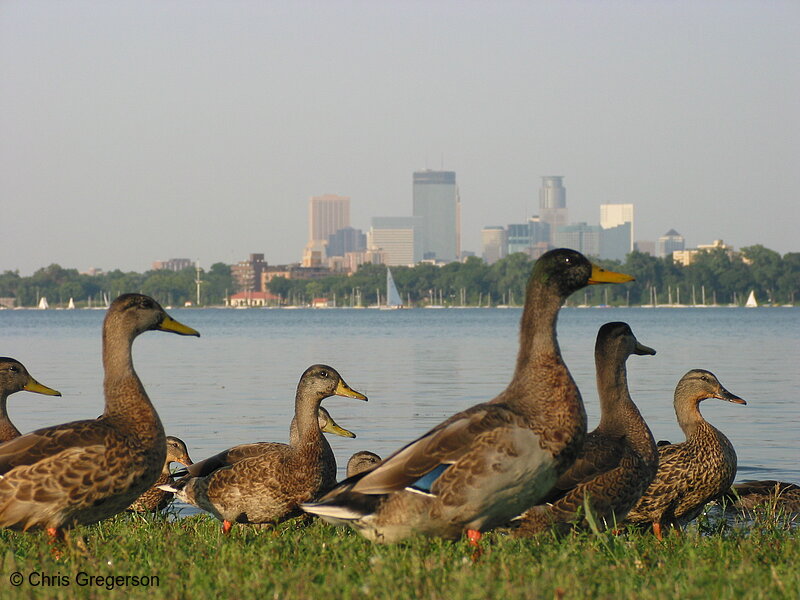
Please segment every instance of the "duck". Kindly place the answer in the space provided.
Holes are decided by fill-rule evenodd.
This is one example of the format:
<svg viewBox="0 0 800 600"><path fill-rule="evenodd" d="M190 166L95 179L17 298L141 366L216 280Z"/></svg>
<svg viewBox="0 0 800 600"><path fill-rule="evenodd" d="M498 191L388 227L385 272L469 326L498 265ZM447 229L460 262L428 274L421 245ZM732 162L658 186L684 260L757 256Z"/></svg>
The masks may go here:
<svg viewBox="0 0 800 600"><path fill-rule="evenodd" d="M23 390L35 393L52 396L61 396L60 392L39 383L31 376L23 364L14 358L6 357L0 357L0 444L18 437L22 434L10 420L7 410L7 400L10 395Z"/></svg>
<svg viewBox="0 0 800 600"><path fill-rule="evenodd" d="M764 505L774 507L787 513L800 513L800 486L794 483L771 480L762 480L760 481L749 481L733 485L722 497L725 507L743 511L751 511L758 506Z"/></svg>
<svg viewBox="0 0 800 600"><path fill-rule="evenodd" d="M599 528L622 521L653 480L658 467L658 453L652 433L630 396L627 381L626 361L630 355L655 355L657 351L638 342L627 322L613 322L602 325L598 332L595 348L596 377L601 409L600 423L587 437L575 462L559 479L540 504L526 511L518 520L515 534L521 538L554 528L564 533L576 522L585 529L587 522L583 516L578 519L587 502Z"/></svg>
<svg viewBox="0 0 800 600"><path fill-rule="evenodd" d="M342 437L351 438L357 438L356 434L338 425L329 412L321 405L318 409L318 426L323 433L330 433ZM296 445L300 443L300 438L296 414L292 420L290 426L289 445ZM333 467L335 471L335 458L333 461Z"/></svg>
<svg viewBox="0 0 800 600"><path fill-rule="evenodd" d="M363 450L355 453L349 458L346 468L346 477L350 478L371 469L380 464L381 460L380 456L370 451Z"/></svg>
<svg viewBox="0 0 800 600"><path fill-rule="evenodd" d="M174 462L180 463L186 467L192 464L185 442L176 436L166 436L166 458L161 472L156 482L126 509L130 512L159 512L166 508L173 499L174 495L158 487L167 483L171 480L170 464Z"/></svg>
<svg viewBox="0 0 800 600"><path fill-rule="evenodd" d="M679 381L674 392L674 406L678 423L686 438L684 442L659 446L659 464L656 476L636 505L628 514L627 521L640 526L651 526L656 537L663 540L663 527L683 527L699 515L707 503L718 498L730 488L736 475L737 459L734 447L724 434L705 420L699 410L699 403L706 399L713 398L745 406L745 400L727 390L712 372L702 369L694 369L687 372Z"/></svg>
<svg viewBox="0 0 800 600"><path fill-rule="evenodd" d="M473 406L454 415L383 460L377 467L345 480L319 500L301 505L304 510L337 525L349 525L372 542L394 543L417 535L459 540L465 533L471 545L478 547L483 532L503 524L537 503L575 460L586 432L586 415L580 393L561 356L556 336L556 321L561 306L569 295L589 284L627 282L634 278L595 266L579 252L562 248L545 253L535 263L528 284L520 328L520 345L513 377L504 391L490 401Z"/></svg>
<svg viewBox="0 0 800 600"><path fill-rule="evenodd" d="M186 476L172 484L161 488L175 493L177 498L210 513L222 522L222 533L228 535L234 523L262 526L268 526L301 514L299 505L314 499L331 488L336 482L336 465L333 453L320 428L320 402L327 397L337 395L366 401L367 397L351 388L334 368L323 364L309 366L302 375L297 386L295 404L296 435L290 434L290 444L262 442L237 446L188 467Z"/></svg>
<svg viewBox="0 0 800 600"><path fill-rule="evenodd" d="M157 330L188 336L200 336L197 331L171 318L155 300L142 294L123 294L114 300L107 311L103 324L104 412L98 419L76 421L39 429L0 445L0 526L14 530L44 529L53 541L64 538L64 530L79 525L93 524L123 511L154 483L162 469L167 451L163 426L134 368L131 351L134 339L144 331Z"/></svg>

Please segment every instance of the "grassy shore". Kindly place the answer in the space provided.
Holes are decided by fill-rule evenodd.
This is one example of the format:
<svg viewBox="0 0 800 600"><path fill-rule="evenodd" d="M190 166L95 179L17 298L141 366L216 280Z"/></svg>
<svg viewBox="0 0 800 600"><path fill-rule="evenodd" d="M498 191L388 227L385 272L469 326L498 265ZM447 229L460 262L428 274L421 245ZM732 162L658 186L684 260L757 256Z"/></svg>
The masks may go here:
<svg viewBox="0 0 800 600"><path fill-rule="evenodd" d="M648 533L629 531L617 536L610 533L583 533L557 538L549 534L522 541L499 532L484 535L484 554L475 562L468 543L421 539L394 546L376 546L349 530L333 528L321 522L290 521L270 530L253 530L238 526L227 539L221 535L219 523L206 515L170 521L161 516L122 515L98 525L74 530L60 560L55 559L44 534L0 531L3 551L0 573L0 598L277 598L349 599L372 598L455 599L604 598L615 599L800 598L800 530L786 518L763 514L745 526L707 517L681 535L671 534L661 543Z"/></svg>

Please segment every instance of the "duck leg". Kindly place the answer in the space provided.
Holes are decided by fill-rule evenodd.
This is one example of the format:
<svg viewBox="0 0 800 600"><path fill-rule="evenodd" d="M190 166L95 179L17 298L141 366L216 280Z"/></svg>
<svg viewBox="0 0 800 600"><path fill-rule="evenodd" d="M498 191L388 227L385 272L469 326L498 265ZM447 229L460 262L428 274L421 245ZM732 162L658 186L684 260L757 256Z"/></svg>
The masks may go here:
<svg viewBox="0 0 800 600"><path fill-rule="evenodd" d="M482 549L480 545L480 540L482 536L481 532L477 530L469 529L467 532L467 536L469 543L474 549L472 556L473 563L475 562L481 557L483 553Z"/></svg>
<svg viewBox="0 0 800 600"><path fill-rule="evenodd" d="M663 541L663 539L661 523L657 521L654 521L652 525L653 532L655 536L659 541Z"/></svg>
<svg viewBox="0 0 800 600"><path fill-rule="evenodd" d="M233 522L227 520L223 520L222 531L223 535L229 535L230 532L233 525Z"/></svg>
<svg viewBox="0 0 800 600"><path fill-rule="evenodd" d="M60 560L63 555L61 545L66 542L64 531L59 528L46 528L46 532L48 536L48 543L51 547L51 553L55 560Z"/></svg>

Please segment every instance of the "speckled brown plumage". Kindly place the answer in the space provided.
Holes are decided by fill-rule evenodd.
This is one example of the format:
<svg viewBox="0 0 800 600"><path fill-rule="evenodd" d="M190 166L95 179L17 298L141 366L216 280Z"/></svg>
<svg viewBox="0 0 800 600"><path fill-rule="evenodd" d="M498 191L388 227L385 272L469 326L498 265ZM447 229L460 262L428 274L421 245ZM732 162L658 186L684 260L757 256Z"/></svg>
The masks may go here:
<svg viewBox="0 0 800 600"><path fill-rule="evenodd" d="M652 433L630 397L625 363L631 354L655 354L654 350L638 343L627 323L614 322L603 325L598 333L595 349L597 380L601 409L601 421L597 428L588 434L578 458L543 499L542 503L525 512L515 523L517 536L533 535L555 526L564 531L582 514L587 500L599 527L621 521L642 495L655 476L658 464L658 455ZM584 526L588 523L582 518L576 523Z"/></svg>
<svg viewBox="0 0 800 600"><path fill-rule="evenodd" d="M163 427L133 367L131 353L132 342L141 332L157 329L187 335L199 335L196 331L172 320L152 298L138 294L126 294L114 300L106 315L103 328L103 349L105 412L96 420L78 421L40 429L0 445L0 526L16 529L46 528L53 529L97 522L124 510L156 480L165 460L166 448Z"/></svg>
<svg viewBox="0 0 800 600"><path fill-rule="evenodd" d="M736 453L728 438L704 419L699 411L699 403L706 398L715 398L739 404L745 404L744 400L726 390L713 374L705 370L695 369L683 376L675 389L674 404L678 422L686 437L685 442L659 447L659 467L655 478L641 499L628 515L629 522L645 525L653 524L655 533L660 536L661 526L684 526L699 515L706 504L720 496L729 489L735 478L737 463Z"/></svg>
<svg viewBox="0 0 800 600"><path fill-rule="evenodd" d="M381 542L393 542L418 534L457 538L468 530L483 531L506 522L537 502L574 460L586 431L586 414L577 388L563 361L556 340L556 322L559 309L568 295L590 283L625 281L632 278L595 269L583 255L571 250L559 249L543 255L535 264L529 283L520 328L520 346L514 376L505 390L494 399L457 413L418 439L388 457L378 467L346 481L317 502L302 507L336 524L349 523L367 538Z"/></svg>
<svg viewBox="0 0 800 600"><path fill-rule="evenodd" d="M189 467L187 476L172 486L178 498L209 512L224 522L254 524L274 523L299 513L298 504L314 499L334 485L336 480L336 463L331 449L320 428L319 404L322 400L334 394L366 400L366 397L350 389L335 369L325 365L313 365L304 372L298 384L295 401L296 437L292 436L289 444L263 442L237 446Z"/></svg>
<svg viewBox="0 0 800 600"><path fill-rule="evenodd" d="M155 512L164 510L174 498L174 493L166 491L159 486L169 483L172 479L170 471L170 463L175 462L188 466L192 464L185 443L179 438L172 436L166 436L167 453L163 468L156 482L126 509L132 512Z"/></svg>
<svg viewBox="0 0 800 600"><path fill-rule="evenodd" d="M770 480L750 481L733 485L731 489L724 494L723 498L726 508L735 510L750 511L758 507L772 508L789 513L800 513L800 486L793 483Z"/></svg>
<svg viewBox="0 0 800 600"><path fill-rule="evenodd" d="M7 400L10 395L23 390L47 395L60 396L60 393L37 382L20 362L15 359L7 357L0 357L0 444L20 436L20 432L10 420L7 410Z"/></svg>
<svg viewBox="0 0 800 600"><path fill-rule="evenodd" d="M346 469L346 477L351 477L371 469L380 464L381 460L380 456L370 451L360 451L353 454L348 461Z"/></svg>

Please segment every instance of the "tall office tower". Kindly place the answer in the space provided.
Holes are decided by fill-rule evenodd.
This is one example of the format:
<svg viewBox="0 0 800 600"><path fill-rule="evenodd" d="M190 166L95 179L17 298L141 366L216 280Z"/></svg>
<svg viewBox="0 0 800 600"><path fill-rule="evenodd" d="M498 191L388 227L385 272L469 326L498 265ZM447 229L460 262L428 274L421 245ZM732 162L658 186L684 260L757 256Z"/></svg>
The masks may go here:
<svg viewBox="0 0 800 600"><path fill-rule="evenodd" d="M634 204L600 204L600 224L602 231L600 253L600 258L624 261L626 257L634 248Z"/></svg>
<svg viewBox="0 0 800 600"><path fill-rule="evenodd" d="M311 197L309 207L309 235L308 246L321 245L327 243L329 236L346 227L350 227L350 198L333 194Z"/></svg>
<svg viewBox="0 0 800 600"><path fill-rule="evenodd" d="M423 258L451 262L459 259L461 249L460 200L454 172L425 170L413 173L413 216L422 218L422 246Z"/></svg>
<svg viewBox="0 0 800 600"><path fill-rule="evenodd" d="M671 229L662 236L658 238L656 246L656 257L663 258L667 256L671 256L673 251L683 251L685 248L685 238L673 229Z"/></svg>
<svg viewBox="0 0 800 600"><path fill-rule="evenodd" d="M558 228L563 227L567 225L568 215L566 205L566 191L563 185L563 176L543 176L539 199L539 216L542 222L547 223L550 228L550 237L548 241L550 244L554 244L554 238Z"/></svg>
<svg viewBox="0 0 800 600"><path fill-rule="evenodd" d="M589 226L584 222L561 227L555 232L554 239L554 245L558 247L572 248L588 256L599 256L600 252L601 236L601 226Z"/></svg>
<svg viewBox="0 0 800 600"><path fill-rule="evenodd" d="M505 229L501 226L488 226L483 228L481 232L482 244L482 257L485 262L490 265L507 256L507 235Z"/></svg>
<svg viewBox="0 0 800 600"><path fill-rule="evenodd" d="M547 252L551 247L550 242L551 237L550 226L546 223L542 221L538 215L534 215L528 219L530 234L530 253L532 258L537 259L543 254Z"/></svg>
<svg viewBox="0 0 800 600"><path fill-rule="evenodd" d="M422 258L423 220L417 217L373 217L371 228L368 235L368 249L384 252L384 264L391 266L412 266L419 262Z"/></svg>
<svg viewBox="0 0 800 600"><path fill-rule="evenodd" d="M366 236L361 230L350 227L344 227L328 237L327 248L327 257L338 256L343 256L349 252L360 252L366 249Z"/></svg>

